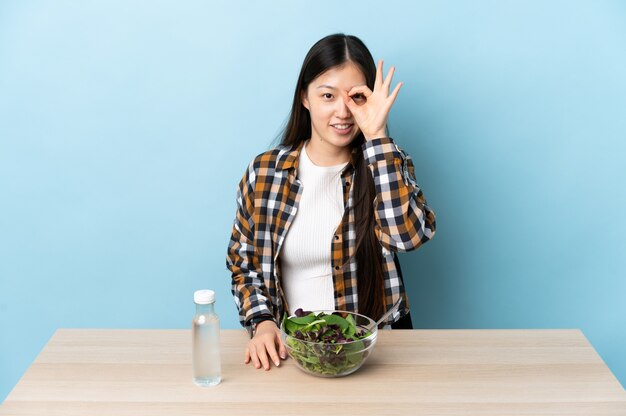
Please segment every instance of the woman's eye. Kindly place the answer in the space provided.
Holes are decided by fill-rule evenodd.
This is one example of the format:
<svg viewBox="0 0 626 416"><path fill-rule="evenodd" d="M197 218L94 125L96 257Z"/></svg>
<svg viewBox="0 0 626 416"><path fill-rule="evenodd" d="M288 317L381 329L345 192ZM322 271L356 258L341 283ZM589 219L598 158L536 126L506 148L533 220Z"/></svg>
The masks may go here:
<svg viewBox="0 0 626 416"><path fill-rule="evenodd" d="M326 94L323 94L323 97L326 99L332 99L333 95L332 97L332 94L328 93L324 93Z"/></svg>
<svg viewBox="0 0 626 416"><path fill-rule="evenodd" d="M361 102L365 100L365 96L362 94L356 94L353 96L352 97L355 102Z"/></svg>

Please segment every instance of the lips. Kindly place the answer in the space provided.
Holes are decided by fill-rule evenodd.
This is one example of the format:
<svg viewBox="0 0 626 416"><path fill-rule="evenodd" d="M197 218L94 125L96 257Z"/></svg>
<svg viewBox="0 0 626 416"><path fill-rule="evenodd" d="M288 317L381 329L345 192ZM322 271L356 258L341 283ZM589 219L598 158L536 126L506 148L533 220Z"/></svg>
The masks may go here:
<svg viewBox="0 0 626 416"><path fill-rule="evenodd" d="M330 126L339 134L345 135L351 132L354 125L353 123L345 123L341 124L334 124Z"/></svg>

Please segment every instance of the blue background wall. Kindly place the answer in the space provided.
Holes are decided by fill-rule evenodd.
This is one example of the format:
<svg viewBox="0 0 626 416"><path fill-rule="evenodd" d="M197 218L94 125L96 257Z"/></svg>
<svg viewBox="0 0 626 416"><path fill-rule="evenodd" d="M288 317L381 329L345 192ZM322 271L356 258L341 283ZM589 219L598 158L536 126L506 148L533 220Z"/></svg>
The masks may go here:
<svg viewBox="0 0 626 416"><path fill-rule="evenodd" d="M217 290L217 310L226 329L239 327L224 258L234 213L236 185L250 159L271 145L286 118L297 74L306 51L318 39L337 30L357 35L366 41L375 58L397 66L395 81L406 82L391 113L391 135L415 158L417 179L438 216L438 236L418 252L401 256L417 328L581 328L622 384L626 384L626 255L626 167L626 5L621 1L389 2L381 9L380 2L312 2L1 1L0 5L0 401L5 397L58 327L188 328L193 310L192 291L201 287Z"/></svg>

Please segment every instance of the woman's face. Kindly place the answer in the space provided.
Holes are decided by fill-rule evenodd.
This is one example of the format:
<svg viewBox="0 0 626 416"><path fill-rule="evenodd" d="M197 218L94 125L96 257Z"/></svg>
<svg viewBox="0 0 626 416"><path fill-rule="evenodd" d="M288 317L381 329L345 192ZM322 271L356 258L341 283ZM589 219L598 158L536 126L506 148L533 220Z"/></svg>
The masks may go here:
<svg viewBox="0 0 626 416"><path fill-rule="evenodd" d="M344 148L348 146L359 133L359 129L343 99L344 93L350 91L354 86L366 85L366 80L364 75L354 63L349 61L344 65L332 68L321 74L310 83L302 97L302 103L309 111L311 119L312 141L321 141L333 147ZM366 100L363 96L358 95L351 98L358 104Z"/></svg>

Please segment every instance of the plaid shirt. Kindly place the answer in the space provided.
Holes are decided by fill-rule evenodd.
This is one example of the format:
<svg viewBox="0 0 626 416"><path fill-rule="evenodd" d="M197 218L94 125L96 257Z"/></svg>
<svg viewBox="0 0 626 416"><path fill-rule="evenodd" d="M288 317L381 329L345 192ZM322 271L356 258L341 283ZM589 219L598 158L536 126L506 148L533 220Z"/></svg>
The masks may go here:
<svg viewBox="0 0 626 416"><path fill-rule="evenodd" d="M250 330L251 320L270 314L279 324L285 311L289 311L281 285L279 255L281 246L297 212L302 186L296 175L301 144L293 148L281 146L257 156L249 166L240 183L237 193L237 211L227 252L227 267L232 273L232 289L241 324ZM385 323L390 325L408 313L408 303L394 252L414 250L435 235L435 214L428 206L421 190L415 182L412 159L396 146L392 138L377 138L364 143L361 149L365 162L372 173L377 194L374 201L376 226L375 232L381 245L383 259L385 306L386 311L402 296L403 302L398 310ZM354 255L355 239L354 213L351 186L354 176L354 166L350 162L342 173L342 178L345 212L331 242L335 305L336 310L358 311L356 259Z"/></svg>

